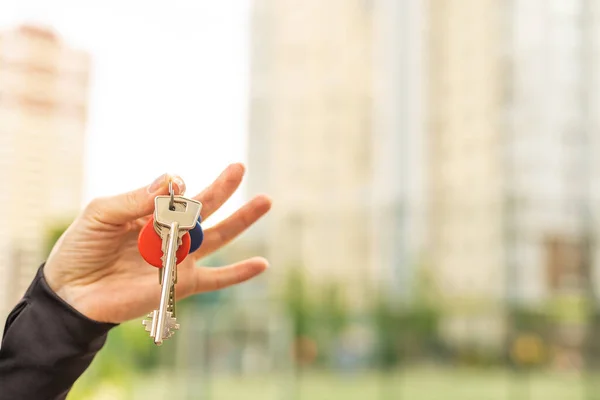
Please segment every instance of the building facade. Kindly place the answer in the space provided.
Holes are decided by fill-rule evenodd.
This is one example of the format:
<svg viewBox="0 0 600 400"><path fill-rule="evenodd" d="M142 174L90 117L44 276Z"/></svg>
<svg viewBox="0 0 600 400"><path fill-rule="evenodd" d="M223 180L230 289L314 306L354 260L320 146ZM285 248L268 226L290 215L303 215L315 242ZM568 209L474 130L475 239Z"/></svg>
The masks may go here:
<svg viewBox="0 0 600 400"><path fill-rule="evenodd" d="M252 27L250 124L248 186L249 193L266 192L274 198L272 212L254 233L266 247L266 254L274 267L269 275L284 274L292 268L300 267L316 282L332 279L343 283L354 298L364 299L383 285L398 293L408 291L410 274L417 259L418 231L410 232L409 225L423 226L417 222L423 190L422 167L420 61L420 1L327 1L258 0L254 2Z"/></svg>
<svg viewBox="0 0 600 400"><path fill-rule="evenodd" d="M431 0L429 8L428 75L430 79L428 135L430 139L430 229L429 244L438 281L446 299L464 300L473 304L512 302L533 305L565 293L584 293L589 270L593 271L597 220L597 194L598 114L598 3L586 0L568 2L557 0L473 0L469 1ZM500 332L501 315L488 313L489 318L453 318L451 330L471 333L476 337L487 337Z"/></svg>
<svg viewBox="0 0 600 400"><path fill-rule="evenodd" d="M68 223L80 209L82 197L84 145L90 60L86 53L69 48L52 31L33 26L23 26L0 34L0 153L0 182L4 188L0 192L0 214L3 222L0 231L0 316L4 317L24 292L46 254L47 243L51 230L60 224Z"/></svg>
<svg viewBox="0 0 600 400"><path fill-rule="evenodd" d="M432 0L429 6L428 66L429 88L428 97L429 116L428 125L430 166L429 171L429 246L433 267L443 293L449 297L501 297L505 289L498 283L503 281L503 169L501 147L503 132L499 120L503 106L503 62L501 52L505 39L498 8L499 0L469 0L462 2Z"/></svg>
<svg viewBox="0 0 600 400"><path fill-rule="evenodd" d="M590 184L594 181L590 162L596 153L590 142L594 129L587 117L595 112L590 103L593 99L594 54L599 50L590 31L592 20L588 6L595 2L580 0L571 2L549 1L513 1L513 36L510 96L506 114L507 128L506 153L508 210L507 208L508 260L512 291L508 293L513 298L528 301L542 300L560 292L584 289L583 275L586 241L589 234L591 211ZM570 247L569 255L560 263L556 262Z"/></svg>

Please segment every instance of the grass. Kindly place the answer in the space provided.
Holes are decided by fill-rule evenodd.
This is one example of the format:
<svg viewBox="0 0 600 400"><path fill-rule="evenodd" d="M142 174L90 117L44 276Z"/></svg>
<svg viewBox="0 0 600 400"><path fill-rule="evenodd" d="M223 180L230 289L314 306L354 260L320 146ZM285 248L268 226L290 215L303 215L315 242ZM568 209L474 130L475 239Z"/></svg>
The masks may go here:
<svg viewBox="0 0 600 400"><path fill-rule="evenodd" d="M249 376L222 376L203 377L197 374L185 376L170 376L166 373L140 379L130 393L119 393L119 388L103 387L104 396L95 396L87 400L135 400L140 399L151 400L160 399L185 400L189 399L200 400L333 400L441 400L574 400L585 399L584 384L581 375L574 373L548 373L516 374L504 370L430 369L423 368L387 375L370 372L340 375L329 372L312 372L304 374L296 384L290 375ZM600 383L594 389L595 395L600 394ZM597 377L592 377L589 382L598 382Z"/></svg>

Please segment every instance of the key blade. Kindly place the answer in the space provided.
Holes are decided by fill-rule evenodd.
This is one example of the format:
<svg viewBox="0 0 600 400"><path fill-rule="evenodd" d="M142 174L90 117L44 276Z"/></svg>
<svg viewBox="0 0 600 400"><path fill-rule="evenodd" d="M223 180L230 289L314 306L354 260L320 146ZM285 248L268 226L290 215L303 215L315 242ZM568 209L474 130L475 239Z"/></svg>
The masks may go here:
<svg viewBox="0 0 600 400"><path fill-rule="evenodd" d="M172 222L177 222L180 230L190 230L195 227L196 221L198 220L202 207L202 203L198 201L177 196L175 198L175 203L181 203L185 204L185 211L178 211L177 207L174 211L169 208L170 202L170 196L155 196L155 209L154 218L157 223L168 228Z"/></svg>
<svg viewBox="0 0 600 400"><path fill-rule="evenodd" d="M169 303L169 298L173 284L174 276L173 271L176 266L176 255L179 225L177 221L173 221L170 225L167 242L168 242L167 250L163 270L163 276L161 288L161 295L159 309L157 313L156 324L156 328L154 338L155 345L161 345L163 341L163 337L168 318L171 317L167 314Z"/></svg>

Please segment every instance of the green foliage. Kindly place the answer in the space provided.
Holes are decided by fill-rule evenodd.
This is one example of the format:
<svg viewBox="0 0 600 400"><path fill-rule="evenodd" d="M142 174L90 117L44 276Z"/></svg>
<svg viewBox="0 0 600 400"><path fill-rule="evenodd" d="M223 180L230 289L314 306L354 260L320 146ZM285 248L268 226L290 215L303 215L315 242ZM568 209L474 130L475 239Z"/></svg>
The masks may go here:
<svg viewBox="0 0 600 400"><path fill-rule="evenodd" d="M482 345L478 343L468 343L466 344L462 344L452 349L452 363L456 365L473 368L477 368L481 369L498 367L503 365L505 361L501 350L495 347Z"/></svg>
<svg viewBox="0 0 600 400"><path fill-rule="evenodd" d="M413 301L421 305L425 305L431 308L436 308L439 303L440 299L439 291L437 285L437 280L433 271L428 267L424 265L420 265L416 267L416 274L414 284Z"/></svg>
<svg viewBox="0 0 600 400"><path fill-rule="evenodd" d="M310 321L313 307L308 294L306 278L299 268L293 268L288 276L283 296L284 305L292 321L294 328L294 333L295 337L301 337L309 334L310 328Z"/></svg>
<svg viewBox="0 0 600 400"><path fill-rule="evenodd" d="M528 307L511 307L509 310L509 320L513 331L525 332L523 331L532 332L543 332L548 330L548 324L549 320L548 315L544 310Z"/></svg>
<svg viewBox="0 0 600 400"><path fill-rule="evenodd" d="M547 303L547 314L553 321L569 324L581 324L586 322L590 318L594 308L594 304L587 298L580 294L572 294L568 295L563 295L555 296Z"/></svg>
<svg viewBox="0 0 600 400"><path fill-rule="evenodd" d="M414 295L410 303L400 304L387 294L382 292L371 308L370 319L376 334L376 359L383 368L391 368L399 364L401 360L417 357L436 350L441 344L438 335L441 313L437 305L433 280L426 270L416 276ZM320 360L325 361L329 358L330 350L334 348L348 326L353 314L346 304L342 285L336 281L317 285L311 282L310 290L306 278L300 268L292 268L287 278L283 298L286 309L294 325L296 337L308 336L319 343Z"/></svg>
<svg viewBox="0 0 600 400"><path fill-rule="evenodd" d="M378 345L376 351L376 358L378 362L383 369L388 369L398 364L400 355L399 343L396 337L397 333L402 330L401 319L400 312L389 304L382 295L380 296L373 310L373 321L376 329Z"/></svg>
<svg viewBox="0 0 600 400"><path fill-rule="evenodd" d="M160 354L143 328L139 320L135 320L120 325L110 332L106 343L102 350L98 353L91 366L77 382L69 399L86 399L101 385L108 382L126 390L133 390L133 383L140 374L152 372L158 366Z"/></svg>
<svg viewBox="0 0 600 400"><path fill-rule="evenodd" d="M440 344L438 333L441 316L439 311L429 305L414 304L409 307L402 307L391 305L384 300L380 300L373 313L375 325L377 332L379 347L378 358L383 368L395 367L400 361L427 355L437 348Z"/></svg>
<svg viewBox="0 0 600 400"><path fill-rule="evenodd" d="M343 297L343 294L340 283L335 282L324 285L323 290L323 296L318 308L320 312L320 318L324 324L326 324L331 334L336 335L341 334L348 324L349 317L349 313Z"/></svg>
<svg viewBox="0 0 600 400"><path fill-rule="evenodd" d="M441 349L442 343L438 335L441 318L441 310L438 304L437 292L435 286L435 280L429 269L420 266L415 277L413 295L409 302L401 304L385 293L381 293L373 307L372 314L373 322L377 335L377 348L376 357L381 367L385 369L393 368L403 361L432 353Z"/></svg>

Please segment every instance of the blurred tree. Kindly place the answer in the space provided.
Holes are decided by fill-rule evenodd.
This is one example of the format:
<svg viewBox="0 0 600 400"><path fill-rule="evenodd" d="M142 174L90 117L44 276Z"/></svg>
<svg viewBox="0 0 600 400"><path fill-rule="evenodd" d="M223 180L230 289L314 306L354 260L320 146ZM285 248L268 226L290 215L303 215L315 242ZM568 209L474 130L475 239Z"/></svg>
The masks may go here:
<svg viewBox="0 0 600 400"><path fill-rule="evenodd" d="M547 347L552 336L552 312L549 313L542 308L536 308L515 305L509 309L509 322L510 330L508 348L506 349L508 354L508 360L511 366L521 368L529 368L544 365L550 361L547 353L543 349Z"/></svg>
<svg viewBox="0 0 600 400"><path fill-rule="evenodd" d="M284 305L292 320L294 327L294 336L297 338L310 334L310 321L313 309L307 288L306 277L300 268L290 268L285 284L285 289L283 293L283 299Z"/></svg>
<svg viewBox="0 0 600 400"><path fill-rule="evenodd" d="M377 338L376 354L375 355L377 363L382 369L387 370L391 369L399 363L400 355L399 343L397 339L397 335L401 329L401 315L397 306L392 305L388 300L385 295L380 294L374 306L373 313L373 320L376 332Z"/></svg>
<svg viewBox="0 0 600 400"><path fill-rule="evenodd" d="M340 346L343 341L342 337L348 325L350 318L350 313L346 303L342 285L336 281L331 281L322 285L317 288L320 296L314 300L313 309L314 314L310 316L310 323L315 327L310 329L313 333L320 349L319 356L319 361L329 363L336 363L339 358L339 352L344 351Z"/></svg>
<svg viewBox="0 0 600 400"><path fill-rule="evenodd" d="M518 307L516 306L511 309L512 325L513 330L521 332L525 331L541 333L548 330L548 323L549 319L547 313L540 309L522 306Z"/></svg>
<svg viewBox="0 0 600 400"><path fill-rule="evenodd" d="M417 304L426 305L432 308L437 308L440 301L440 293L437 284L437 279L432 269L428 266L424 264L421 264L416 267L416 273L413 292L414 296L411 300Z"/></svg>
<svg viewBox="0 0 600 400"><path fill-rule="evenodd" d="M323 297L318 307L319 317L326 326L333 336L339 336L346 327L349 319L349 311L345 303L341 286L339 282L331 282L324 285L322 289Z"/></svg>
<svg viewBox="0 0 600 400"><path fill-rule="evenodd" d="M105 345L95 358L90 367L75 384L69 399L89 399L95 391L105 383L111 383L128 392L133 391L136 380L136 376L155 367L158 353L149 347L154 345L138 320L125 323L111 330Z"/></svg>
<svg viewBox="0 0 600 400"><path fill-rule="evenodd" d="M384 369L390 369L411 358L426 356L432 356L442 351L442 343L439 336L439 328L441 316L434 276L429 269L424 266L416 267L417 272L414 283L413 296L403 304L393 299L397 298L390 293L380 292L373 310L373 321L377 333L378 343L376 357L380 366Z"/></svg>

